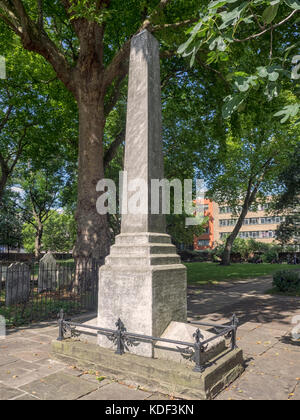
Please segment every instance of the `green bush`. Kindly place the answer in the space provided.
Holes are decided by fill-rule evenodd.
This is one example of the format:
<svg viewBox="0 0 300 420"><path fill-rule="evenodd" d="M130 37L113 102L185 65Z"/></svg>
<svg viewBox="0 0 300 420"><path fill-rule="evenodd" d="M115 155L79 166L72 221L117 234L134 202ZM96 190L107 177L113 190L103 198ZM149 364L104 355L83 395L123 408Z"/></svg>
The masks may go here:
<svg viewBox="0 0 300 420"><path fill-rule="evenodd" d="M298 273L293 271L287 270L282 270L275 272L273 275L273 284L277 289L279 291L283 292L294 291L300 288L300 278Z"/></svg>

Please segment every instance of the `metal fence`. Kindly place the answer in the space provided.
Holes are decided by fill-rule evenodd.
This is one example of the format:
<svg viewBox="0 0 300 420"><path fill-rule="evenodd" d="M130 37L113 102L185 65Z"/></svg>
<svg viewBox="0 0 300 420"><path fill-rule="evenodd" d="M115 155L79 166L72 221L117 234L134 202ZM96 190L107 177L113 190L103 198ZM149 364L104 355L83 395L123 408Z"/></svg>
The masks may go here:
<svg viewBox="0 0 300 420"><path fill-rule="evenodd" d="M194 363L193 371L201 373L205 371L206 367L211 365L203 360L203 355L209 344L221 337L230 338L230 345L229 352L237 349L237 337L238 319L234 313L229 324L224 325L222 324L210 323L198 321L191 323L199 325L213 328L215 332L211 337L205 340L198 327L193 334L194 343L145 335L132 332L128 332L120 318L115 322L116 330L102 328L98 326L86 325L82 323L78 323L65 319L65 314L62 308L58 315L58 324L59 328L57 341L62 341L66 338L78 337L84 332L75 328L93 330L98 334L102 334L112 341L116 349L115 353L121 356L125 353L125 349L128 353L131 346L136 346L140 342L148 342L154 345L161 342L168 344L173 344L183 346L185 348L170 349L180 353L184 358L189 360Z"/></svg>
<svg viewBox="0 0 300 420"><path fill-rule="evenodd" d="M6 319L6 323L8 327L21 325L56 318L58 312L62 307L68 314L79 314L87 311L91 311L97 309L98 285L98 271L101 264L93 259L86 260L80 259L76 263L61 262L57 262L53 264L44 264L40 262L22 263L18 262L7 265L0 264L0 315Z"/></svg>

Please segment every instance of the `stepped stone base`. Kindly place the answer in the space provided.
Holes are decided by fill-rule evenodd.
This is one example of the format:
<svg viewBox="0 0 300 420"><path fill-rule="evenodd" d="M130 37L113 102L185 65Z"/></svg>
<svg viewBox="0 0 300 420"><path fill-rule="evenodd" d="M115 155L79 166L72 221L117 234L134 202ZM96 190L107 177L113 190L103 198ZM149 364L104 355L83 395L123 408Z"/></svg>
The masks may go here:
<svg viewBox="0 0 300 420"><path fill-rule="evenodd" d="M161 392L178 398L204 400L213 398L237 378L244 371L243 362L242 350L238 349L231 351L227 350L223 351L220 355L212 359L210 364L203 373L193 372L192 368L180 363L158 359L149 358L127 353L121 356L115 354L112 350L101 348L96 344L71 339L62 341L52 341L52 355L56 358L84 370L92 370L100 372L102 376L106 376L121 381L129 381L155 392Z"/></svg>
<svg viewBox="0 0 300 420"><path fill-rule="evenodd" d="M106 258L105 265L100 268L99 275L98 326L104 328L115 329L115 324L119 317L128 331L150 336L160 337L171 321L186 322L187 316L187 292L186 269L181 263L175 247L171 242L170 236L166 234L144 233L137 234L122 234L116 237L116 244L111 247L110 255ZM148 343L141 343L130 349L133 353L153 358L153 346ZM112 348L114 344L104 336L99 335L98 344L103 347Z"/></svg>
<svg viewBox="0 0 300 420"><path fill-rule="evenodd" d="M186 342L189 343L194 343L195 339L193 335L198 328L201 329L202 341L212 338L215 335L207 331L202 329L201 326L191 324L176 322L172 321L164 332L161 337L162 338ZM154 348L154 354L156 358L169 360L188 365L193 367L194 363L189 358L181 356L183 353L179 350L184 350L186 346L170 343L156 342ZM202 363L205 363L219 355L226 350L225 341L225 337L220 337L208 343L205 350L202 354Z"/></svg>

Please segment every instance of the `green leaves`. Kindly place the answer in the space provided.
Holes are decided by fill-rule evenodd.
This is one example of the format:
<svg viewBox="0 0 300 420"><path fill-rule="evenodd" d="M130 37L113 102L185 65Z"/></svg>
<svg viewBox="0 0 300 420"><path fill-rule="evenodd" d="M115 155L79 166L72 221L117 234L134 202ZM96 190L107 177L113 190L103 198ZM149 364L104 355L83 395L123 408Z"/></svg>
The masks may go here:
<svg viewBox="0 0 300 420"><path fill-rule="evenodd" d="M288 105L284 107L281 111L277 112L274 116L279 117L283 117L280 122L283 123L287 122L289 118L292 118L296 116L300 110L300 103L296 104L290 105Z"/></svg>
<svg viewBox="0 0 300 420"><path fill-rule="evenodd" d="M223 37L221 36L218 37L213 39L209 45L209 49L212 50L216 49L215 48L216 46L217 50L222 51L222 52L226 50L227 46Z"/></svg>
<svg viewBox="0 0 300 420"><path fill-rule="evenodd" d="M246 77L238 76L235 80L235 85L239 90L240 92L244 92L248 91L250 87L258 85L257 84L257 76L252 76Z"/></svg>
<svg viewBox="0 0 300 420"><path fill-rule="evenodd" d="M266 24L270 24L275 18L277 16L279 5L279 1L275 4L271 5L266 8L262 15L262 17L264 21Z"/></svg>
<svg viewBox="0 0 300 420"><path fill-rule="evenodd" d="M293 9L298 10L300 10L300 1L298 0L284 0L287 5Z"/></svg>
<svg viewBox="0 0 300 420"><path fill-rule="evenodd" d="M101 25L110 15L110 12L105 8L99 9L96 2L92 2L89 0L71 0L72 4L69 11L73 15L69 18L72 20L74 19L83 18L89 21L93 21Z"/></svg>
<svg viewBox="0 0 300 420"><path fill-rule="evenodd" d="M268 78L269 81L276 82L279 77L279 73L280 67L278 66L268 66L262 67L262 66L257 68L258 74L260 77L264 78Z"/></svg>
<svg viewBox="0 0 300 420"><path fill-rule="evenodd" d="M228 27L228 26L235 25L240 18L242 13L247 6L249 5L248 2L244 2L231 11L229 11L221 12L220 15L223 21L222 25L218 28L220 29L224 29Z"/></svg>
<svg viewBox="0 0 300 420"><path fill-rule="evenodd" d="M225 103L222 109L222 114L224 119L226 119L230 117L234 111L238 109L238 108L244 101L246 97L244 94L238 94L234 95L231 95L227 96L224 100Z"/></svg>

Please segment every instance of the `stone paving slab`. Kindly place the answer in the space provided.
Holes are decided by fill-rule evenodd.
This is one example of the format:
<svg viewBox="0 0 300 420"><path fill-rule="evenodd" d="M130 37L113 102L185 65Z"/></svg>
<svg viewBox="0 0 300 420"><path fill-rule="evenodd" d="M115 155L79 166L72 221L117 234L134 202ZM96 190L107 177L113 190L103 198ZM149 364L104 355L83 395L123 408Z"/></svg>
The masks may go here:
<svg viewBox="0 0 300 420"><path fill-rule="evenodd" d="M2 366L6 366L11 363L16 362L18 360L17 358L10 355L4 354L4 353L0 351L0 367Z"/></svg>
<svg viewBox="0 0 300 420"><path fill-rule="evenodd" d="M32 401L36 400L34 401L40 400L40 399L32 395L28 394L22 394L21 396L13 399L14 400L21 400L28 401Z"/></svg>
<svg viewBox="0 0 300 420"><path fill-rule="evenodd" d="M230 394L227 394L226 391L222 393L222 398L217 399L225 399L229 396L235 399L252 400L288 400L291 393L293 393L298 383L296 379L277 377L271 377L267 374L251 372L248 372L240 378L233 386L229 387Z"/></svg>
<svg viewBox="0 0 300 420"><path fill-rule="evenodd" d="M9 400L22 394L22 391L18 390L14 388L9 387L1 383L0 384L0 400Z"/></svg>
<svg viewBox="0 0 300 420"><path fill-rule="evenodd" d="M286 357L286 353L282 351L277 352L279 353L271 354L268 352L253 361L250 362L250 367L254 369L257 373L262 373L270 375L275 377L288 378L293 378L297 380L296 378L300 378L300 353L295 353L295 356L289 359Z"/></svg>
<svg viewBox="0 0 300 420"><path fill-rule="evenodd" d="M54 374L47 377L42 380L38 380L31 382L24 386L20 387L22 390L43 400L72 400L77 399L85 395L97 390L97 385L91 383L80 378L69 375L65 373L60 372Z"/></svg>
<svg viewBox="0 0 300 420"><path fill-rule="evenodd" d="M145 392L138 390L131 389L117 383L111 383L79 399L80 400L144 400L152 395L151 393Z"/></svg>
<svg viewBox="0 0 300 420"><path fill-rule="evenodd" d="M261 295L270 285L270 278L210 286L203 288L191 288L189 298L189 319L223 323L227 323L235 310L240 320L237 343L246 353L246 370L242 376L216 398L218 400L248 400L265 399L300 400L300 343L292 342L289 335L294 325L290 324L293 316L300 315L300 299ZM9 331L6 339L0 341L0 400L79 399L107 399L109 393L111 400L123 399L132 400L166 400L171 397L149 391L138 390L106 379L99 382L94 372L84 372L64 363L52 360L49 354L51 341L57 337L58 330L56 322L44 322L27 327ZM94 314L86 317L86 319L94 318ZM131 382L126 380L127 385Z"/></svg>

